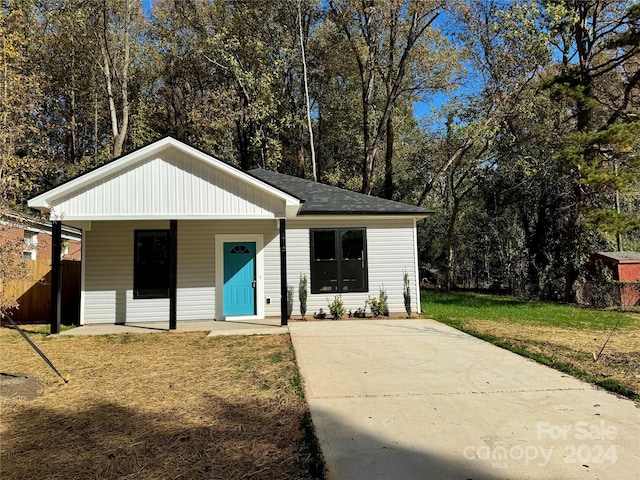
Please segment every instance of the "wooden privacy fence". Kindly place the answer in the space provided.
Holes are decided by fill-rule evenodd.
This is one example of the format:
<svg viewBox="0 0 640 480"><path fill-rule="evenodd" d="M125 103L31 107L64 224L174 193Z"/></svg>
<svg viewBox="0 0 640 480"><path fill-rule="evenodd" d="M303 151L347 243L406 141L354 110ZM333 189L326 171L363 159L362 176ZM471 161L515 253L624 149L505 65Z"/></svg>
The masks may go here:
<svg viewBox="0 0 640 480"><path fill-rule="evenodd" d="M28 261L29 274L26 280L7 282L4 288L6 297L17 299L19 307L11 311L12 318L17 322L28 323L46 323L50 321L51 299L51 266L49 261L45 260ZM62 321L66 324L77 324L79 319L81 261L63 260L61 265L62 287Z"/></svg>

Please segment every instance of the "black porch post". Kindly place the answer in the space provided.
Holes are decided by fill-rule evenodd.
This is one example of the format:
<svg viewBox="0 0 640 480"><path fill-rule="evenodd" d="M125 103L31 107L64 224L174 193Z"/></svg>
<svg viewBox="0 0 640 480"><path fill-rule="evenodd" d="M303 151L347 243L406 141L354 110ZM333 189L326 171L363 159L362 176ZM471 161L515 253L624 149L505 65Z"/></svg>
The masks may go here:
<svg viewBox="0 0 640 480"><path fill-rule="evenodd" d="M170 260L169 271L169 295L170 299L169 306L169 329L174 331L177 327L177 308L176 304L177 296L177 220L170 220L169 243Z"/></svg>
<svg viewBox="0 0 640 480"><path fill-rule="evenodd" d="M280 219L279 222L280 250L280 266L281 288L281 326L285 326L288 325L287 293L287 278L286 255L286 219Z"/></svg>
<svg viewBox="0 0 640 480"><path fill-rule="evenodd" d="M51 264L51 301L50 324L50 334L58 334L60 330L61 318L61 303L62 298L61 265L62 240L61 236L62 230L61 221L52 221L52 228Z"/></svg>

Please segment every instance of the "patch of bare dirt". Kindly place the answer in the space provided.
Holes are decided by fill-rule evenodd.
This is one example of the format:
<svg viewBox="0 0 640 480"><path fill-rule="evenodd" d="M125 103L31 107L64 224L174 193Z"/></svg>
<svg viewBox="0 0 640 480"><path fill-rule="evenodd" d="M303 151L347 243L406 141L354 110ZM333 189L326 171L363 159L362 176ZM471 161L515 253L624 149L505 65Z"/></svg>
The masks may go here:
<svg viewBox="0 0 640 480"><path fill-rule="evenodd" d="M26 400L33 400L39 397L41 392L47 385L39 379L31 377L27 375L18 374L2 373L0 371L0 396L2 397Z"/></svg>

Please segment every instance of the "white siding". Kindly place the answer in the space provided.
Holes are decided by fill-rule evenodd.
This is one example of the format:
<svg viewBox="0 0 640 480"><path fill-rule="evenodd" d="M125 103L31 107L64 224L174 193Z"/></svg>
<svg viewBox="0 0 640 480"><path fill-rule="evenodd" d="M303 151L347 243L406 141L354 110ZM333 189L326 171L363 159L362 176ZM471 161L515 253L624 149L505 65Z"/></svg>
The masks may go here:
<svg viewBox="0 0 640 480"><path fill-rule="evenodd" d="M129 167L95 183L58 201L54 208L56 215L63 215L67 220L82 219L124 219L128 217L165 218L228 218L236 216L271 218L285 215L285 202L264 190L256 188L248 182L235 178L212 166L188 155L175 148L169 148L157 156L138 162Z"/></svg>
<svg viewBox="0 0 640 480"><path fill-rule="evenodd" d="M307 315L310 316L321 308L328 313L328 304L333 298L334 294L311 294L309 228L366 228L369 293L343 293L342 297L347 311L362 307L369 296L378 298L380 286L385 288L391 312L401 313L405 311L403 292L403 276L405 271L409 274L412 293L412 311L417 312L418 290L415 271L416 251L414 240L413 219L404 217L393 219L372 219L354 217L350 220L317 220L309 219L291 220L287 222L287 270L288 284L294 287L294 301L293 316L299 316L299 276L306 273L308 282ZM277 312L271 315L279 315L279 294Z"/></svg>
<svg viewBox="0 0 640 480"><path fill-rule="evenodd" d="M294 317L299 315L298 285L301 274L306 274L310 284L310 261L309 228L367 228L367 242L369 292L342 294L346 309L354 310L362 306L369 296L378 297L380 287L385 286L391 312L404 312L403 275L407 271L411 282L413 311L417 311L418 291L415 273L415 245L412 219L403 217L398 219L371 219L354 217L353 220L291 220L287 222L287 260L288 284L294 287ZM92 223L92 229L85 232L84 262L83 323L133 323L149 321L168 321L169 299L133 299L134 229L169 228L169 221L97 221ZM216 314L216 264L215 235L259 234L263 236L264 278L264 296L256 300L264 302L264 316L280 316L280 259L278 225L276 220L232 221L195 221L178 221L177 321L214 319ZM333 299L333 295L308 293L307 314L310 316L321 308L326 311L328 302Z"/></svg>
<svg viewBox="0 0 640 480"><path fill-rule="evenodd" d="M265 240L264 275L265 280L264 299L265 316L281 316L280 304L281 294L280 269L280 245L279 226L274 223L275 230L272 241L267 244L266 239ZM270 303L266 304L268 298Z"/></svg>
<svg viewBox="0 0 640 480"><path fill-rule="evenodd" d="M213 319L215 315L215 242L212 222L194 221L178 221L177 308L177 321Z"/></svg>
<svg viewBox="0 0 640 480"><path fill-rule="evenodd" d="M134 229L169 229L169 221L138 221L134 222L106 221L92 223L92 230L85 232L85 245L84 254L85 278L83 296L83 323L132 323L158 321L169 321L169 299L133 299ZM272 303L277 302L276 313L267 312L266 315L279 315L279 244L277 222L273 220L233 221L178 221L177 317L177 321L214 319L216 310L215 235L261 234L264 242L265 274L264 297L255 300L265 302L266 297L271 297ZM269 266L276 264L277 268L273 272Z"/></svg>
<svg viewBox="0 0 640 480"><path fill-rule="evenodd" d="M216 262L215 235L231 235L260 234L263 238L264 274L264 298L256 298L256 302L266 302L267 296L274 302L274 294L279 295L279 259L277 260L278 269L275 276L269 267L273 256L279 256L279 243L277 222L273 220L256 220L252 221L178 221L178 280L177 303L177 320L214 319L216 310L216 301L215 268ZM268 311L265 315L272 315Z"/></svg>
<svg viewBox="0 0 640 480"><path fill-rule="evenodd" d="M83 297L84 310L82 314L83 323L117 323L168 320L169 304L168 299L133 299L134 229L169 229L168 221L148 221L146 222L93 222L92 230L84 232L85 243L83 251L83 258L85 273Z"/></svg>

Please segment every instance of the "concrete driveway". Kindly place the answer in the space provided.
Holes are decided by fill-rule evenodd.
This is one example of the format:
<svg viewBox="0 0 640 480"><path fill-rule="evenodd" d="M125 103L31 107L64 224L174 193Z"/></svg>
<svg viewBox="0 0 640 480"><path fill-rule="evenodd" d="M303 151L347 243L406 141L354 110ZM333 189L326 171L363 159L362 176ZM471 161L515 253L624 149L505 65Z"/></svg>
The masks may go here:
<svg viewBox="0 0 640 480"><path fill-rule="evenodd" d="M371 320L357 321L292 322L289 327L316 431L329 471L329 479L546 479L640 479L640 410L633 402L596 389L590 385L431 320Z"/></svg>

